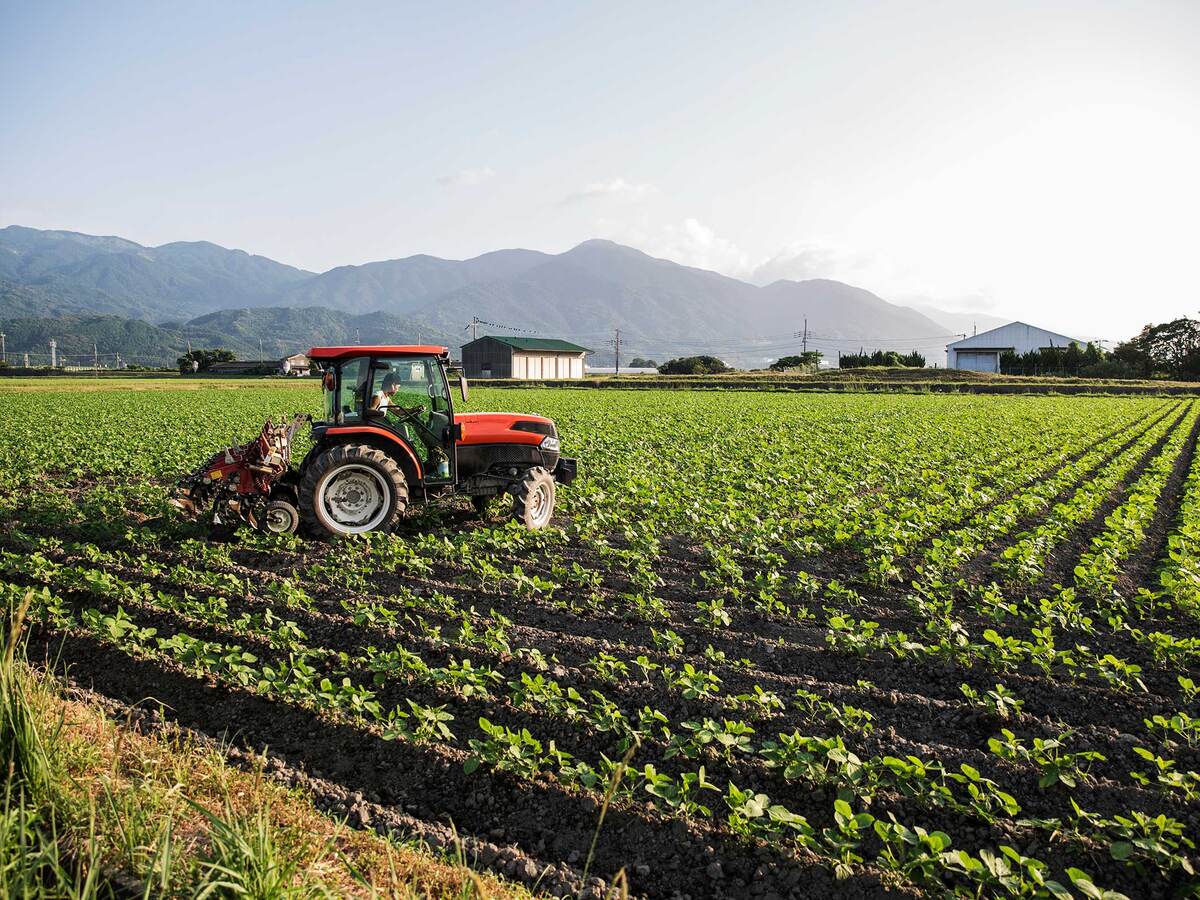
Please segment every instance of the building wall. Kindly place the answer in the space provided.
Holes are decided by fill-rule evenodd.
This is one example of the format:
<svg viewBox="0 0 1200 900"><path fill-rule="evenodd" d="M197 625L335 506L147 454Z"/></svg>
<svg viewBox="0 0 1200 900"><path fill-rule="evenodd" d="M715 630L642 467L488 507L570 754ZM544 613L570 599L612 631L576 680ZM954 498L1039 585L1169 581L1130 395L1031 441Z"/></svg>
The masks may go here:
<svg viewBox="0 0 1200 900"><path fill-rule="evenodd" d="M513 377L513 360L514 352L510 346L484 338L463 346L462 351L462 361L465 374L469 378L502 378Z"/></svg>
<svg viewBox="0 0 1200 900"><path fill-rule="evenodd" d="M965 350L956 350L952 352L951 368L963 370L995 373L999 373L999 352L982 350L977 351Z"/></svg>
<svg viewBox="0 0 1200 900"><path fill-rule="evenodd" d="M583 377L583 354L563 352L559 353L530 351L515 351L513 355L512 370L514 378L534 380L572 379Z"/></svg>

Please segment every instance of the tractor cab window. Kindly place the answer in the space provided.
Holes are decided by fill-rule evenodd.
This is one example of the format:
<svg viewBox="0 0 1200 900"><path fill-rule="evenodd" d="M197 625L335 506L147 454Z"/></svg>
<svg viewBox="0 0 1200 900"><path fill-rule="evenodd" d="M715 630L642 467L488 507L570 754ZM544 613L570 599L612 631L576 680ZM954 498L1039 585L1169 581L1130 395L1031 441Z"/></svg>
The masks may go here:
<svg viewBox="0 0 1200 900"><path fill-rule="evenodd" d="M338 377L333 390L326 390L326 414L328 422L355 423L363 421L361 401L369 372L369 359L365 357L351 359L341 363Z"/></svg>
<svg viewBox="0 0 1200 900"><path fill-rule="evenodd" d="M367 396L368 408L377 420L382 412L382 423L404 435L423 462L428 461L431 450L443 448L449 443L450 407L449 389L439 362L435 357L376 358L371 368L371 377Z"/></svg>

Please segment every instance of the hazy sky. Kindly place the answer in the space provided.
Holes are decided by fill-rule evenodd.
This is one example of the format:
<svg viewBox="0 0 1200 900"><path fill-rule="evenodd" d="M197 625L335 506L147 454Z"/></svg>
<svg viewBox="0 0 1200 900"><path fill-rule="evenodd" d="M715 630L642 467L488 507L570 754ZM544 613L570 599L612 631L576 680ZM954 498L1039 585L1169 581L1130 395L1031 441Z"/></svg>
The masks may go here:
<svg viewBox="0 0 1200 900"><path fill-rule="evenodd" d="M920 299L1018 316L1072 334L1120 338L1145 322L1200 312L1200 2L768 2L438 3L12 3L0 0L0 222L119 235L149 244L204 238L314 270L423 252L457 258L512 245L557 251L596 235L741 277L827 276L849 280L898 302Z"/></svg>

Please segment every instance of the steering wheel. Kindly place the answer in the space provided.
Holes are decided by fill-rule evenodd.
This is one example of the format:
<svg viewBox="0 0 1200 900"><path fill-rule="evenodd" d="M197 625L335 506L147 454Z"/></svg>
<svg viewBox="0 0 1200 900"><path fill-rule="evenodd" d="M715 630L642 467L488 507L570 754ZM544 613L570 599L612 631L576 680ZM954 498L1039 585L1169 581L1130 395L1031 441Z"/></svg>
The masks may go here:
<svg viewBox="0 0 1200 900"><path fill-rule="evenodd" d="M424 407L420 405L411 408L407 408L399 406L389 406L387 412L392 413L398 421L406 421L414 419L419 414L424 411Z"/></svg>

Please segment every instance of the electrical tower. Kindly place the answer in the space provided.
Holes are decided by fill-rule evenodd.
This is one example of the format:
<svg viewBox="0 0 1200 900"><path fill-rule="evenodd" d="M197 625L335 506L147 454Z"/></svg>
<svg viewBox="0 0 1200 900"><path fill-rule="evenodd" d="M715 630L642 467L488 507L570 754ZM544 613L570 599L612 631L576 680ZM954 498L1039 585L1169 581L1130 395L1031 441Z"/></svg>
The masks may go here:
<svg viewBox="0 0 1200 900"><path fill-rule="evenodd" d="M57 368L57 344L56 340L52 339L49 341L50 355L50 362L51 368Z"/></svg>
<svg viewBox="0 0 1200 900"><path fill-rule="evenodd" d="M614 329L614 339L610 342L614 348L615 359L614 372L615 375L619 375L620 355L621 337L621 333L619 329Z"/></svg>

